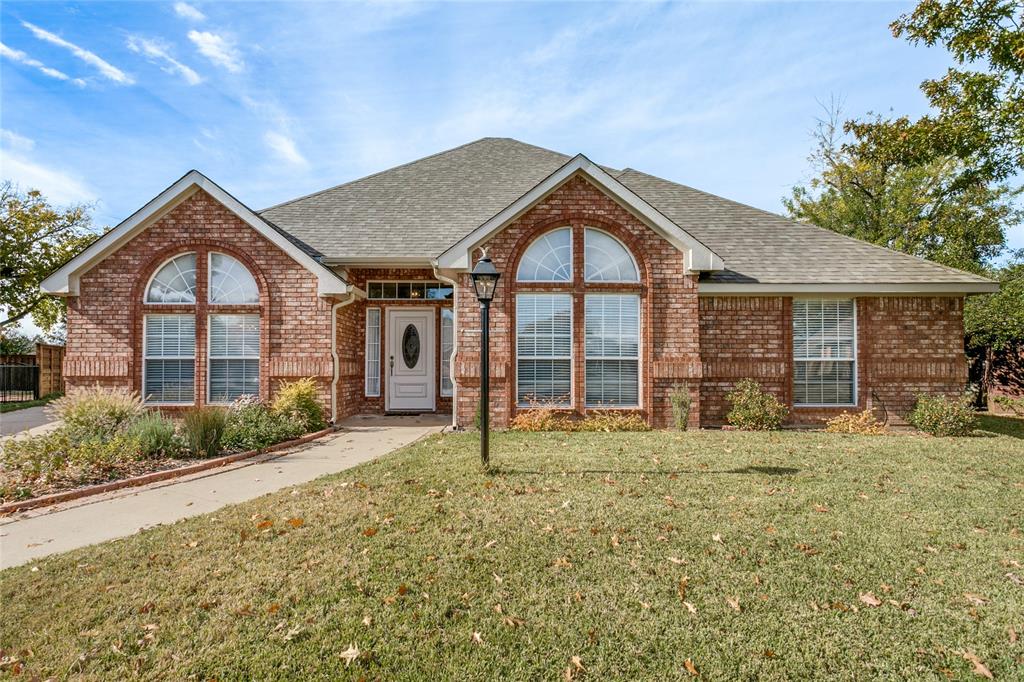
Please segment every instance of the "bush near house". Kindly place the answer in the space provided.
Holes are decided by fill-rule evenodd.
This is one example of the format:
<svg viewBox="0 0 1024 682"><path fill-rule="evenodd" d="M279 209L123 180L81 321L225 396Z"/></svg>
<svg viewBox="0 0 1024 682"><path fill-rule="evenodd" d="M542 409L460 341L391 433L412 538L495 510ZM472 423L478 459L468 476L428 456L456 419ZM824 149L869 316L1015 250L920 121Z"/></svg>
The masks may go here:
<svg viewBox="0 0 1024 682"><path fill-rule="evenodd" d="M641 415L634 413L608 412L592 412L582 419L559 413L551 407L537 407L519 412L511 423L511 430L523 432L547 432L551 431L572 432L634 432L651 431L650 427Z"/></svg>
<svg viewBox="0 0 1024 682"><path fill-rule="evenodd" d="M877 419L870 409L857 413L845 412L832 418L827 421L825 431L832 433L842 433L868 435L880 435L885 433L885 425Z"/></svg>
<svg viewBox="0 0 1024 682"><path fill-rule="evenodd" d="M752 379L743 379L736 384L733 390L725 396L732 406L727 415L727 420L729 424L741 430L756 431L779 430L788 412L788 408L773 395L764 390L761 385Z"/></svg>
<svg viewBox="0 0 1024 682"><path fill-rule="evenodd" d="M969 393L957 398L942 396L919 395L914 408L907 418L907 422L919 430L934 436L942 437L970 435L977 426L977 416L973 410L974 396Z"/></svg>
<svg viewBox="0 0 1024 682"><path fill-rule="evenodd" d="M121 389L93 388L75 392L54 402L52 409L64 423L55 431L37 436L8 439L0 447L0 502L27 498L182 465L185 458L211 458L229 451L255 450L296 438L307 432L321 429L325 424L322 410L315 398L315 385L311 379L282 384L281 394L273 409L255 398L241 398L228 409L209 407L188 410L178 422L156 412L147 411L137 393Z"/></svg>

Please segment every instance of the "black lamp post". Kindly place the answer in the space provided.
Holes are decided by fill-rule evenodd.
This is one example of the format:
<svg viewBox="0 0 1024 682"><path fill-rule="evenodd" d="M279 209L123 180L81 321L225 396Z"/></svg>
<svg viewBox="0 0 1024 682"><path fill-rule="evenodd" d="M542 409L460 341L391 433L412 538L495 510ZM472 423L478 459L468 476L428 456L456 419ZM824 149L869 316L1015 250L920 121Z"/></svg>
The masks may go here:
<svg viewBox="0 0 1024 682"><path fill-rule="evenodd" d="M489 307L494 295L495 288L500 275L489 258L485 256L477 262L471 274L477 298L481 306L480 397L480 411L481 457L482 463L486 468L489 463Z"/></svg>

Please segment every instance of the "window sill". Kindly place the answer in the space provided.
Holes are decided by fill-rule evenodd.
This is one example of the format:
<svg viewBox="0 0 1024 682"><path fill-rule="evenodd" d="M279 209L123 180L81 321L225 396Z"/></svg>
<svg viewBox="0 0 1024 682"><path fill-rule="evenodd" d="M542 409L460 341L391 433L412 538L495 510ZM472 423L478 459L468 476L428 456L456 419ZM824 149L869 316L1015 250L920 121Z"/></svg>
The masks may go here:
<svg viewBox="0 0 1024 682"><path fill-rule="evenodd" d="M853 403L849 404L794 404L792 408L796 410L803 409L842 409L857 408L859 404Z"/></svg>

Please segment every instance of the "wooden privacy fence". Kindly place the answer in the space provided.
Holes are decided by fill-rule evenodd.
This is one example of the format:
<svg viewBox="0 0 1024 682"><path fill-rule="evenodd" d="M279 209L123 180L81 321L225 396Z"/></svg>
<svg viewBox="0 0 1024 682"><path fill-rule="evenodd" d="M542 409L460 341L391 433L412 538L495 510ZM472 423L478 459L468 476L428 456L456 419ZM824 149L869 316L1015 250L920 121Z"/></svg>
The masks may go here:
<svg viewBox="0 0 1024 682"><path fill-rule="evenodd" d="M31 400L54 393L64 393L64 383L62 367L64 355L64 346L45 344L36 344L36 353L21 355L0 355L0 401L22 401Z"/></svg>

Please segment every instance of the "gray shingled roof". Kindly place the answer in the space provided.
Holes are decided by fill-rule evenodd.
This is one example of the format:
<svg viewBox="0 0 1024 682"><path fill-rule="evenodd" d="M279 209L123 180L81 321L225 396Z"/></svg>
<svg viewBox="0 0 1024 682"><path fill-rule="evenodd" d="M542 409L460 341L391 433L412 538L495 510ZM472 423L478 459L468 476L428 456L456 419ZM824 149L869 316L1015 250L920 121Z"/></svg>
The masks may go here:
<svg viewBox="0 0 1024 682"><path fill-rule="evenodd" d="M260 215L312 253L330 259L415 257L434 258L534 187L569 160L569 156L506 138L485 138L475 142L260 211ZM727 270L707 275L702 281L729 283L801 284L830 283L968 283L989 282L976 276L795 221L631 169L607 171L683 229L722 257Z"/></svg>

